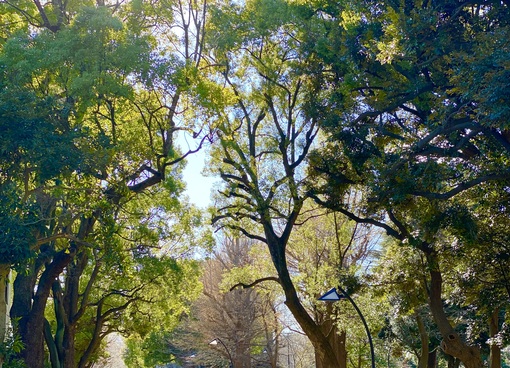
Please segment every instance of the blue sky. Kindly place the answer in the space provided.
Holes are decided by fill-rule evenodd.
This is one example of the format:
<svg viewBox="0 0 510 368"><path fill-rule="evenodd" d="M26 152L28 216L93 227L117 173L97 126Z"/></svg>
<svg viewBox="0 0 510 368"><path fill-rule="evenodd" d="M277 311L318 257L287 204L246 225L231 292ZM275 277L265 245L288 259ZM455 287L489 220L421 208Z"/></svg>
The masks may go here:
<svg viewBox="0 0 510 368"><path fill-rule="evenodd" d="M208 206L211 202L210 196L213 183L219 180L218 178L206 177L201 174L205 164L205 154L204 149L187 157L187 165L183 173L184 181L185 179L187 187L185 194L189 197L191 202L202 208Z"/></svg>

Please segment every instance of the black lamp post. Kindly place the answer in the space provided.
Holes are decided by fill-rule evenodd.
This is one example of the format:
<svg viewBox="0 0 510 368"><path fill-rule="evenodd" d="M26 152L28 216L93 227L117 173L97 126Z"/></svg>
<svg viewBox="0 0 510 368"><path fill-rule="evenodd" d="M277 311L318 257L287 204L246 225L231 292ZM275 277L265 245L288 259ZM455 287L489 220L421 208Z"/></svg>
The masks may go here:
<svg viewBox="0 0 510 368"><path fill-rule="evenodd" d="M234 365L232 357L228 348L227 347L220 338L216 338L210 342L209 341L209 345L214 346L218 345L219 342L225 349L229 358L230 362L230 367L233 368L234 368Z"/></svg>
<svg viewBox="0 0 510 368"><path fill-rule="evenodd" d="M363 315L358 307L348 293L339 286L338 287L339 292L340 290L340 294L338 293L336 288L333 288L323 295L317 300L328 302L333 302L338 301L343 299L347 299L353 306L359 315L359 316L362 321L366 331L368 338L370 347L371 357L371 368L375 368L375 357L373 343L372 339L371 334L366 321Z"/></svg>

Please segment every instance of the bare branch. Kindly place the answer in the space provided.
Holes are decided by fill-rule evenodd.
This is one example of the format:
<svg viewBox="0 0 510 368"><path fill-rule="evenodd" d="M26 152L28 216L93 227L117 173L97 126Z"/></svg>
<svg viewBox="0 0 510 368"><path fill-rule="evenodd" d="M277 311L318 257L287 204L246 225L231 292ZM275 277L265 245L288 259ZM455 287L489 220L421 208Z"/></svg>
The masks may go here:
<svg viewBox="0 0 510 368"><path fill-rule="evenodd" d="M255 280L255 281L249 284L242 283L238 283L231 287L230 290L231 291L235 290L236 288L241 287L244 289L251 288L263 282L268 281L274 281L278 283L279 284L281 284L281 280L277 277L269 276L271 277L267 277Z"/></svg>

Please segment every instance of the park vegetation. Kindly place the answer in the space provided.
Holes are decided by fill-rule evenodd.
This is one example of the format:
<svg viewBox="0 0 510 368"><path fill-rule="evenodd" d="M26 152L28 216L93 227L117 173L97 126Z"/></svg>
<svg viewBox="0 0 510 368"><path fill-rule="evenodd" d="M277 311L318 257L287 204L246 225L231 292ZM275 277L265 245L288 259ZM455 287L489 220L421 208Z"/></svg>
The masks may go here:
<svg viewBox="0 0 510 368"><path fill-rule="evenodd" d="M308 367L329 368L397 367L500 368L509 365L510 242L510 7L506 1L476 0L229 0L0 0L0 368L88 368L106 362L112 337L125 339L124 361L129 368L170 366L195 367ZM185 193L183 170L189 157L198 154L206 156L205 174L217 178L209 208L198 208ZM363 313L373 340L374 358L372 362L370 339L354 307L349 302L325 303L316 299L334 286L346 291Z"/></svg>

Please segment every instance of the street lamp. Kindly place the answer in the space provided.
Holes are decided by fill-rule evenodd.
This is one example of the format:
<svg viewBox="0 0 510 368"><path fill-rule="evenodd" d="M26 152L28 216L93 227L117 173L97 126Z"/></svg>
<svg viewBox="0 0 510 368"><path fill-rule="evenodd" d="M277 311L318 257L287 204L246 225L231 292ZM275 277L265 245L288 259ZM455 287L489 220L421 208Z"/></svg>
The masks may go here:
<svg viewBox="0 0 510 368"><path fill-rule="evenodd" d="M210 342L209 341L209 345L214 346L218 345L218 343L222 345L225 349L229 358L230 362L230 367L233 368L234 368L234 365L232 357L228 348L227 347L220 338L216 338Z"/></svg>
<svg viewBox="0 0 510 368"><path fill-rule="evenodd" d="M366 331L368 338L370 347L371 357L371 367L375 368L375 357L373 344L371 335L366 321L360 310L348 293L339 286L338 287L341 293L338 293L336 288L333 288L317 299L320 301L331 302L338 301L344 299L348 299L355 309L359 315L362 321Z"/></svg>

